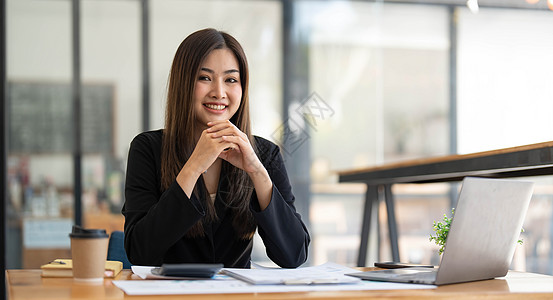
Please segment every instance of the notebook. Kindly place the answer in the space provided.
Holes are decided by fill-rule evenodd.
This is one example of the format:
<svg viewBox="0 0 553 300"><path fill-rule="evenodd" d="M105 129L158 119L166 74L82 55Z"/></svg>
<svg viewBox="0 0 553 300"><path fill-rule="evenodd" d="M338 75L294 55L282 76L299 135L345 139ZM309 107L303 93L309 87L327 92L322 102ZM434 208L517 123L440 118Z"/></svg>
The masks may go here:
<svg viewBox="0 0 553 300"><path fill-rule="evenodd" d="M441 262L438 268L411 268L370 271L348 274L348 275L368 280L428 284L440 285L472 281L491 279L505 276L512 260L532 194L534 183L515 180L466 177L463 182L451 224Z"/></svg>
<svg viewBox="0 0 553 300"><path fill-rule="evenodd" d="M41 266L42 273L42 277L73 277L72 264L72 259L56 259L46 264ZM107 260L105 264L105 270L104 277L113 278L117 276L121 271L123 267L123 263L119 261L115 261Z"/></svg>

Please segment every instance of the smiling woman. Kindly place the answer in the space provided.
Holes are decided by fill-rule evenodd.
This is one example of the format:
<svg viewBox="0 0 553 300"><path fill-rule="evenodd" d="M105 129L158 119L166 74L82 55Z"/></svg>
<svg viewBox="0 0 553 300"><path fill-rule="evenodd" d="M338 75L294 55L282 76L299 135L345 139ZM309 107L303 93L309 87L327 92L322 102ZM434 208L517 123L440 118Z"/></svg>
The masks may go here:
<svg viewBox="0 0 553 300"><path fill-rule="evenodd" d="M229 49L218 49L212 51L207 57L202 65L195 85L194 96L196 119L198 128L207 129L207 122L218 120L229 120L239 108L242 95L242 88L240 82L240 73L237 59Z"/></svg>
<svg viewBox="0 0 553 300"><path fill-rule="evenodd" d="M125 216L125 249L132 264L159 265L166 263L222 263L227 267L249 267L254 234L257 229L265 245L268 257L282 267L297 267L306 261L310 236L294 206L294 198L279 148L275 144L251 134L248 92L248 67L245 54L239 43L229 34L212 29L204 29L191 34L180 45L175 55L169 79L165 126L163 130L144 132L132 141L129 153L125 191L126 199L122 211Z"/></svg>

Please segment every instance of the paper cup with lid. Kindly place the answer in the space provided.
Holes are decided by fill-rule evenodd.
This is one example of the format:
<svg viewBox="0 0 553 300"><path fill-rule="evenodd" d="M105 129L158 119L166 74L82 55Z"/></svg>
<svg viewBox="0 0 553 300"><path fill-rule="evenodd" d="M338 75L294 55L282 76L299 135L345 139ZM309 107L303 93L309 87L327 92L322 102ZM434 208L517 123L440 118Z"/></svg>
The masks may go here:
<svg viewBox="0 0 553 300"><path fill-rule="evenodd" d="M108 246L108 235L104 229L85 229L77 225L74 225L70 234L73 269L73 276L75 281L91 283L96 283L103 282Z"/></svg>

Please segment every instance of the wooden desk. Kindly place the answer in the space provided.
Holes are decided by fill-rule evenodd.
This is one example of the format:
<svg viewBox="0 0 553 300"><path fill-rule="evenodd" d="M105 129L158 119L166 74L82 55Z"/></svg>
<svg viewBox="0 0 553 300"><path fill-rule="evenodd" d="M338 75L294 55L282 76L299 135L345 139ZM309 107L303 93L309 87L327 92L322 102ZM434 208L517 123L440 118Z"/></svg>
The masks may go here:
<svg viewBox="0 0 553 300"><path fill-rule="evenodd" d="M553 277L539 274L516 272L512 271L504 278L467 283L448 285L429 290L406 290L310 292L274 293L240 294L183 295L157 296L131 296L127 295L113 284L110 279L105 279L102 285L86 285L74 283L72 278L41 278L41 270L6 270L8 300L33 300L54 299L58 300L73 299L93 299L97 300L133 298L145 300L154 299L223 299L227 300L238 299L365 299L398 298L421 299L448 299L455 298L460 299L521 299L553 299ZM134 278L129 270L125 270L115 279L120 280L133 280ZM374 268L363 268L367 270Z"/></svg>
<svg viewBox="0 0 553 300"><path fill-rule="evenodd" d="M387 211L387 216L393 261L400 261L393 195L391 188L394 183L421 183L459 181L468 176L474 176L500 178L546 175L553 175L553 141L542 143L463 155L453 155L388 164L369 168L343 171L339 173L339 182L361 182L367 185L361 235L361 240L357 266L365 266L366 260L369 233L370 229L372 208L378 204L380 194L384 194Z"/></svg>

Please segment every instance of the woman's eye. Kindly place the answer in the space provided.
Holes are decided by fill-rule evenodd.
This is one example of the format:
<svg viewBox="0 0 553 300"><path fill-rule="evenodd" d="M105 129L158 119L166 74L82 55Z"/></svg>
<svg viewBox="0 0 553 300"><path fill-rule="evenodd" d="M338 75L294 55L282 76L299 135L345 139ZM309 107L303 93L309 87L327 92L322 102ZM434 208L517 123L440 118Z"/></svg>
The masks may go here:
<svg viewBox="0 0 553 300"><path fill-rule="evenodd" d="M239 81L234 78L230 78L226 80L228 81L227 82L232 83L236 83Z"/></svg>
<svg viewBox="0 0 553 300"><path fill-rule="evenodd" d="M199 76L199 80L202 81L209 81L210 80L209 77L205 76Z"/></svg>

